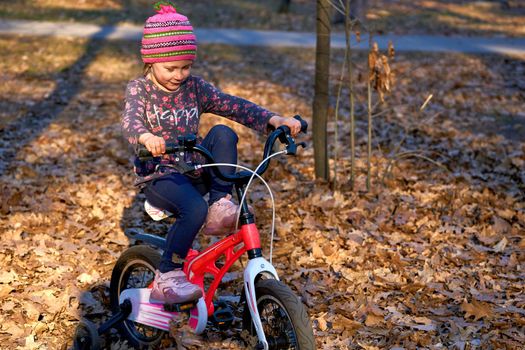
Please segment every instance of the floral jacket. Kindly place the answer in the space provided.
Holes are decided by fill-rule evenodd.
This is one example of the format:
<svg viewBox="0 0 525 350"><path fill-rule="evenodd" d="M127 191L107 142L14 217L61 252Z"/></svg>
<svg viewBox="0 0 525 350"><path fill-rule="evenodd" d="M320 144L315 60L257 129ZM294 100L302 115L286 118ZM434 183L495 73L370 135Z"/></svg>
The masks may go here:
<svg viewBox="0 0 525 350"><path fill-rule="evenodd" d="M190 75L175 92L167 92L161 89L147 78L143 77L130 81L127 86L125 100L125 107L122 115L121 124L124 136L131 145L137 145L139 136L144 133L150 132L165 139L167 143L177 143L177 137L192 133L197 136L201 113L211 113L225 117L260 132L266 132L269 119L275 114L251 102L241 98L223 93L212 85L199 77ZM146 161L141 161L136 157L134 161L135 172L138 177L138 182L143 183L154 177L155 168L159 164L168 164L174 162L174 155L165 155ZM203 139L198 137L199 141Z"/></svg>

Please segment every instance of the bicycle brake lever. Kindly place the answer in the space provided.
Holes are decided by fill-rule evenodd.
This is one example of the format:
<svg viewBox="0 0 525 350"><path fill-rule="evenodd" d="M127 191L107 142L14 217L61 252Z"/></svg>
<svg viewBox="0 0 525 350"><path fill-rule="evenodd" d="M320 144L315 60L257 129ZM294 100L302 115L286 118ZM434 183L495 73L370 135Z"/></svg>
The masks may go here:
<svg viewBox="0 0 525 350"><path fill-rule="evenodd" d="M286 154L289 155L296 155L297 151L297 145L295 142L294 143L292 138L292 142L288 143L286 147Z"/></svg>
<svg viewBox="0 0 525 350"><path fill-rule="evenodd" d="M304 142L296 143L294 142L290 142L286 147L286 154L289 155L296 155L297 153L297 146L301 146L302 148L306 148L307 144ZM291 140L293 141L293 139Z"/></svg>

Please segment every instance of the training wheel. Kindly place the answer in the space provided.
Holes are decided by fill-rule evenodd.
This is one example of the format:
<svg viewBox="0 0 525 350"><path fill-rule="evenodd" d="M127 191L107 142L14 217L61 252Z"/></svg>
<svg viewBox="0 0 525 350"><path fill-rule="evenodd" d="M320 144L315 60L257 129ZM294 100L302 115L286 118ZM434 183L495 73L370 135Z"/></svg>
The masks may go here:
<svg viewBox="0 0 525 350"><path fill-rule="evenodd" d="M96 325L92 322L83 318L79 323L75 332L73 348L75 350L97 350L101 349L100 339Z"/></svg>

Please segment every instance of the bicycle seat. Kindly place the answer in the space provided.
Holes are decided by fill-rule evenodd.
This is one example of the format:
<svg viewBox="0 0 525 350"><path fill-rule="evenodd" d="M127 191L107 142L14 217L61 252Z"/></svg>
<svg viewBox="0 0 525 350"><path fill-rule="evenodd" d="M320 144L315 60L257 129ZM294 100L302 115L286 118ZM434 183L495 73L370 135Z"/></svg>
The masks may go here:
<svg viewBox="0 0 525 350"><path fill-rule="evenodd" d="M162 220L168 217L173 215L172 213L166 210L159 208L156 207L152 205L146 200L144 203L144 206L145 210L148 214L153 220L158 221Z"/></svg>

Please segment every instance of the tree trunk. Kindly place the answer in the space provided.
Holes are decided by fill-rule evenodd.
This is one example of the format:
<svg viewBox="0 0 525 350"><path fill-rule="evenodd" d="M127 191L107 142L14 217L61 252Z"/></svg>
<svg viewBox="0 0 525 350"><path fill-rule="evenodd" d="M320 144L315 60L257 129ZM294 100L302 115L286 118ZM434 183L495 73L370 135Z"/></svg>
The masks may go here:
<svg viewBox="0 0 525 350"><path fill-rule="evenodd" d="M316 55L315 78L315 93L313 105L313 132L314 148L315 168L316 178L322 178L329 180L328 156L327 151L327 117L329 97L329 75L330 53L330 5L329 0L317 0L317 32Z"/></svg>
<svg viewBox="0 0 525 350"><path fill-rule="evenodd" d="M291 4L291 0L281 0L281 1L278 12L281 13L288 13Z"/></svg>

